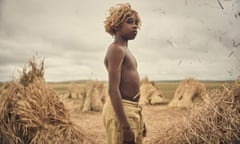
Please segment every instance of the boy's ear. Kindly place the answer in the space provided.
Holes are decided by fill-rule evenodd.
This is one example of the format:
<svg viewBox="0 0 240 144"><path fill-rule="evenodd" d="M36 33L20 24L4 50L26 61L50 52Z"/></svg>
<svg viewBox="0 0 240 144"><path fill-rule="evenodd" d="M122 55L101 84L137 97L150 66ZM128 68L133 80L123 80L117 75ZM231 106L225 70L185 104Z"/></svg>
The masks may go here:
<svg viewBox="0 0 240 144"><path fill-rule="evenodd" d="M115 31L119 30L118 29L118 27L116 26L112 26L112 30Z"/></svg>
<svg viewBox="0 0 240 144"><path fill-rule="evenodd" d="M112 30L116 32L117 31L122 27L121 23L119 26L112 26Z"/></svg>
<svg viewBox="0 0 240 144"><path fill-rule="evenodd" d="M117 31L118 31L119 27L113 26L112 25L112 30L115 35Z"/></svg>

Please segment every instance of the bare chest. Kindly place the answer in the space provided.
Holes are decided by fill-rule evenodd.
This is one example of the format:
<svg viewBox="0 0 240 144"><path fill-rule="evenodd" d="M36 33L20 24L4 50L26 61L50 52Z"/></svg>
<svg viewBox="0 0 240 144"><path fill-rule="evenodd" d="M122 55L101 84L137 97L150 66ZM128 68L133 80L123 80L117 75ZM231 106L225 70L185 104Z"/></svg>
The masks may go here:
<svg viewBox="0 0 240 144"><path fill-rule="evenodd" d="M125 67L135 69L137 68L137 63L136 59L128 49L126 52L125 58L123 64Z"/></svg>

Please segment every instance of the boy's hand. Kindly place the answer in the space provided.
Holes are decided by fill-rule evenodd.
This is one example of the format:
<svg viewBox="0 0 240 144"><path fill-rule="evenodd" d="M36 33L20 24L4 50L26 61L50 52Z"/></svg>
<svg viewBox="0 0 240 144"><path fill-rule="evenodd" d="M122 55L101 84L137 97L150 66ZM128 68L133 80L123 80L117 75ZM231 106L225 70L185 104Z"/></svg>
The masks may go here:
<svg viewBox="0 0 240 144"><path fill-rule="evenodd" d="M135 137L133 131L129 128L123 128L123 144L135 144Z"/></svg>
<svg viewBox="0 0 240 144"><path fill-rule="evenodd" d="M147 129L145 124L144 122L143 131L143 137L146 137L147 135Z"/></svg>

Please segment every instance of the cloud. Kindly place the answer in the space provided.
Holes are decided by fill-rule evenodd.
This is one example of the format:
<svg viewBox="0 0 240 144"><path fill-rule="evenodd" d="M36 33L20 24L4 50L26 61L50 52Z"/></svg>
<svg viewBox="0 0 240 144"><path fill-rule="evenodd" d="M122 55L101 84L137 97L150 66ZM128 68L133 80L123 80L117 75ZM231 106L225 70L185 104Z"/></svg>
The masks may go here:
<svg viewBox="0 0 240 144"><path fill-rule="evenodd" d="M240 52L239 47L234 47L232 42L239 43L240 35L237 30L240 24L240 20L234 16L238 5L231 1L221 1L225 9L221 9L216 1L206 0L193 0L181 1L169 0L145 2L128 1L122 0L121 2L130 2L133 8L139 11L143 23L142 27L134 41L129 41L129 48L136 57L141 78L146 75L153 80L166 80L182 79L186 77L191 76L201 79L212 80L235 79L239 76ZM113 38L106 33L103 26L104 19L107 15L107 9L120 2L115 0L93 1L84 1L71 0L67 2L60 0L45 1L35 0L20 0L5 1L1 0L0 35L0 62L1 66L0 81L6 81L12 76L19 67L23 66L32 56L37 54L45 58L46 70L45 76L48 81L56 81L80 79L107 79L107 74L104 66L103 61L107 47L112 42Z"/></svg>

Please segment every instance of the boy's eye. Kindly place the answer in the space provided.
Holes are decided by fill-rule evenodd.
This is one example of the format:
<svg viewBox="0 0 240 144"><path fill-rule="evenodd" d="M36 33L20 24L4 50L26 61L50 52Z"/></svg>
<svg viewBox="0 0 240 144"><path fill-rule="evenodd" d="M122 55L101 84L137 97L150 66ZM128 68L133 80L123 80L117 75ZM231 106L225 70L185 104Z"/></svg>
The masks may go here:
<svg viewBox="0 0 240 144"><path fill-rule="evenodd" d="M127 22L129 24L135 24L135 20L131 19L128 19Z"/></svg>

